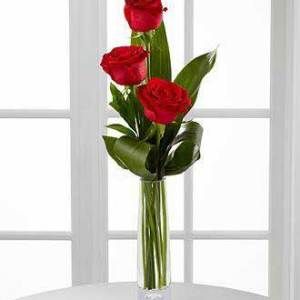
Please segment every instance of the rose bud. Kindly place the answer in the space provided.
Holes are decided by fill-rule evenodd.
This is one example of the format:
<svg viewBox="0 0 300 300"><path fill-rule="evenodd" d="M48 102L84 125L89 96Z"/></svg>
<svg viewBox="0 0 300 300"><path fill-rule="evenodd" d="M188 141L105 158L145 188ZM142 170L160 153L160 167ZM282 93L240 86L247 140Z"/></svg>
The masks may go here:
<svg viewBox="0 0 300 300"><path fill-rule="evenodd" d="M149 53L142 48L144 47L136 46L123 46L121 47L114 48L111 52L104 55L100 64L104 71L110 75L113 81L121 85L136 85L141 83L146 78L147 74L147 68L146 59Z"/></svg>
<svg viewBox="0 0 300 300"><path fill-rule="evenodd" d="M139 87L137 95L139 100L144 108L144 113L147 118L152 121L156 123L163 124L168 124L174 121L177 117L179 115L187 112L191 105L191 101L186 90L180 86L176 84L169 81L156 78L152 78L147 84Z"/></svg>
<svg viewBox="0 0 300 300"><path fill-rule="evenodd" d="M124 11L125 17L130 27L133 31L140 32L145 32L159 28L161 24L163 17L163 13L164 9L161 0L125 0L125 6Z"/></svg>

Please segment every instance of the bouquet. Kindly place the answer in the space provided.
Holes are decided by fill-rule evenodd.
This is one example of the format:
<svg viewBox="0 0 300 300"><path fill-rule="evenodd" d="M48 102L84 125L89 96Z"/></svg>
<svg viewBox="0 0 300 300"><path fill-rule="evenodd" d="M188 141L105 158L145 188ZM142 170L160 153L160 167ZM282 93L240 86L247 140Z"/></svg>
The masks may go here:
<svg viewBox="0 0 300 300"><path fill-rule="evenodd" d="M201 124L186 118L196 101L201 81L213 68L216 58L216 50L197 57L187 64L178 75L172 77L170 54L167 36L163 20L163 14L168 10L162 6L161 0L125 0L124 7L124 15L132 31L129 46L121 46L104 55L100 64L103 69L115 83L110 84L112 99L110 105L120 116L125 122L126 126L118 123L106 126L119 133L122 137L108 136L103 136L107 151L111 157L120 167L129 171L141 178L141 195L139 233L139 287L148 290L162 289L170 284L169 263L169 240L166 201L164 179L168 176L180 174L184 172L200 159L200 148L203 131Z"/></svg>

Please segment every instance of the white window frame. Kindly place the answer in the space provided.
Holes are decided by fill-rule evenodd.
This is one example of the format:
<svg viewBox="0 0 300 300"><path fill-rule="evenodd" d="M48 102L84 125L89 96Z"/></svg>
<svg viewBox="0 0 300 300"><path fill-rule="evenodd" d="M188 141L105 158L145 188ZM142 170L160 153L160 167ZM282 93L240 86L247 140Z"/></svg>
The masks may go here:
<svg viewBox="0 0 300 300"><path fill-rule="evenodd" d="M292 280L290 254L291 237L290 233L291 197L291 143L290 136L291 130L287 125L291 117L288 113L291 101L288 80L291 74L291 59L290 44L294 37L289 37L288 33L294 16L292 5L293 0L272 0L271 79L271 109L211 109L193 110L192 116L206 118L269 118L271 123L270 192L270 231L193 231L193 189L192 170L185 174L184 184L185 188L184 198L184 231L171 232L172 239L179 239L184 241L184 282L193 282L193 241L198 239L263 240L270 240L270 299L275 300L283 300L290 299ZM89 118L90 127L86 126L84 130L80 129L83 140L90 143L87 139L93 138L92 146L97 157L94 161L86 155L85 145L80 148L83 164L90 163L90 171L97 160L99 164L96 172L75 172L73 182L77 188L82 186L82 200L73 197L74 214L79 220L73 220L73 236L74 242L86 245L80 250L75 246L73 247L74 263L74 271L75 283L102 281L107 281L108 277L107 246L109 240L117 239L121 240L136 239L136 232L128 231L118 231L108 232L107 223L107 162L103 159L99 162L99 158L105 156L103 146L99 147L97 138L101 128L99 124L104 125L109 117L118 116L106 107L106 77L94 67L99 53L104 53L107 39L106 10L106 1L88 0L72 0L73 13L78 19L74 28L74 44L78 46L77 52L82 55L74 61L83 60L90 63L89 68L84 64L80 70L73 69L73 72L82 72L80 83L86 93L82 93L80 98L78 91L74 93L75 103L74 111L78 112L80 104L85 106L88 98L90 107L86 108L91 113L81 116ZM185 61L191 59L193 55L193 0L185 0ZM81 37L88 35L89 39L85 38L84 45L75 36L79 30ZM80 165L80 155L75 155L75 166ZM87 268L91 271L83 276L81 268ZM102 177L101 189L94 182L101 182ZM87 221L88 225L83 226L81 220ZM83 178L78 177L78 173L82 173ZM93 227L93 222L97 224L97 228ZM81 266L81 259L85 265ZM86 244L86 239L91 242ZM79 84L75 84L77 90ZM71 121L76 122L75 118ZM77 193L75 188L75 197Z"/></svg>
<svg viewBox="0 0 300 300"><path fill-rule="evenodd" d="M116 231L108 232L108 209L107 162L105 150L100 137L108 118L117 116L106 107L106 77L97 68L99 56L106 51L107 38L106 11L107 0L70 0L71 96L71 110L0 110L0 118L55 118L71 119L72 193L72 232L0 232L0 240L65 240L72 241L72 276L74 285L86 283L103 282L108 281L108 240L119 240L136 239L136 232L127 231L123 232ZM184 240L184 282L193 282L193 241L198 239L229 240L270 240L270 300L295 300L300 298L300 274L300 139L299 135L300 121L300 53L300 3L295 0L272 0L271 78L271 109L194 109L191 116L206 118L271 118L270 197L270 231L193 231L193 188L192 171L186 172L184 182L185 189L184 230L171 233L172 239ZM185 0L185 61L193 57L193 0Z"/></svg>
<svg viewBox="0 0 300 300"><path fill-rule="evenodd" d="M290 272L291 276L290 281L290 299L295 300L300 299L300 227L300 144L300 138L299 134L300 126L300 56L300 4L298 0L293 0L290 4L289 17L290 21L289 26L289 39L291 42L290 54L291 58L289 63L290 73L290 80L289 85L291 102L288 119L289 119L290 150L290 165L291 163L290 174L290 216L288 216L291 241L288 255L290 256Z"/></svg>

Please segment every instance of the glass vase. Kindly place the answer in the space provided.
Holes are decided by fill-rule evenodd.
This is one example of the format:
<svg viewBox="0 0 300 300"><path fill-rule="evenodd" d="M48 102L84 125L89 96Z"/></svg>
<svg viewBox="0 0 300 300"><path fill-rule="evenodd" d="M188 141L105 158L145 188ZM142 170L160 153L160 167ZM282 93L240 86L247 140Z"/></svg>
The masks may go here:
<svg viewBox="0 0 300 300"><path fill-rule="evenodd" d="M141 180L139 217L138 240L138 274L139 300L148 299L169 299L170 273L170 240L168 218L166 198L165 179L158 181L149 181Z"/></svg>

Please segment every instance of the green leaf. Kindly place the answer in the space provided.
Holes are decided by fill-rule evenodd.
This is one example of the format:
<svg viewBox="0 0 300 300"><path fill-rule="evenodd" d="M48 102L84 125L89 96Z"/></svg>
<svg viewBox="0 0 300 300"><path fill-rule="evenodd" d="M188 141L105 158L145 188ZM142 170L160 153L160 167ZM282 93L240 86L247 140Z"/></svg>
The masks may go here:
<svg viewBox="0 0 300 300"><path fill-rule="evenodd" d="M152 123L146 117L144 113L144 110L140 102L137 98L135 94L135 89L131 87L128 97L128 101L133 111L133 114L135 118L136 122L136 128L137 136L138 136L140 140L144 140L150 127Z"/></svg>
<svg viewBox="0 0 300 300"><path fill-rule="evenodd" d="M164 145L164 149L160 148L162 160L162 165L165 166L165 171L166 175L173 175L177 172L176 174L183 172L193 164L197 160L200 158L200 149L203 132L202 126L196 122L192 121L182 123L180 128L178 131L178 124L173 122L172 126L168 126L168 133L166 137L166 133L161 142L162 145ZM181 154L185 157L180 157ZM191 151L195 151L195 153Z"/></svg>
<svg viewBox="0 0 300 300"><path fill-rule="evenodd" d="M146 132L144 139L141 141L149 141L155 136L157 131L157 127L153 124L151 124L151 125Z"/></svg>
<svg viewBox="0 0 300 300"><path fill-rule="evenodd" d="M183 69L176 78L174 82L181 86L187 90L192 100L192 106L189 108L191 109L196 101L202 79L211 71L214 66L216 59L217 52L215 50L205 54L198 57L194 59L187 65ZM161 148L161 152L168 151L173 140L177 134L179 130L185 115L181 115L181 116L177 118L176 122L167 125L166 127L165 134L162 141L163 145Z"/></svg>
<svg viewBox="0 0 300 300"><path fill-rule="evenodd" d="M114 151L114 147L116 142L118 139L114 137L107 136L103 136L103 139L105 143L108 154L112 157L111 158L115 160L117 164L123 168L123 169L127 169L126 165L123 164L121 160L119 160Z"/></svg>
<svg viewBox="0 0 300 300"><path fill-rule="evenodd" d="M178 84L187 90L192 100L192 104L193 106L197 98L198 93L202 79L211 71L215 63L216 59L217 51L215 50L205 54L198 57L194 59L187 65L183 69L176 78L174 82Z"/></svg>
<svg viewBox="0 0 300 300"><path fill-rule="evenodd" d="M149 179L154 177L153 176L146 167L147 160L152 147L150 144L136 140L138 139L130 138L132 137L123 136L116 141L113 149L115 154L122 163L133 173L143 178Z"/></svg>
<svg viewBox="0 0 300 300"><path fill-rule="evenodd" d="M179 145L174 152L172 152L167 163L165 167L165 175L175 175L180 174L184 172L190 167L198 160L200 159L200 151L199 146L191 142L186 141L179 144Z"/></svg>
<svg viewBox="0 0 300 300"><path fill-rule="evenodd" d="M126 126L119 124L111 124L106 127L114 130L131 137L136 137L134 132L129 128L126 127Z"/></svg>
<svg viewBox="0 0 300 300"><path fill-rule="evenodd" d="M160 142L160 150L161 156L165 155L165 157L168 153L173 144L173 142L180 128L180 123L173 122L173 123L168 124L165 128L164 134Z"/></svg>
<svg viewBox="0 0 300 300"><path fill-rule="evenodd" d="M172 77L171 65L170 54L167 36L164 23L162 23L158 30L157 29L151 41L150 65L151 77L157 77L171 81Z"/></svg>
<svg viewBox="0 0 300 300"><path fill-rule="evenodd" d="M151 47L150 60L150 67L151 77L156 77L164 79L171 81L172 79L171 63L170 54L167 36L164 23L162 22L161 26L154 32L152 38L149 38L148 36L133 32L131 36L131 45L137 45L145 47L147 41L150 40Z"/></svg>
<svg viewBox="0 0 300 300"><path fill-rule="evenodd" d="M114 108L127 123L135 132L135 118L133 109L129 102L126 100L124 96L113 83L111 83L110 88L113 98L112 103L111 101L110 106Z"/></svg>
<svg viewBox="0 0 300 300"><path fill-rule="evenodd" d="M203 134L203 127L198 123L194 121L188 121L190 122L186 122L182 123L180 130L173 143L174 145L179 143L183 141L188 141L197 145L200 147Z"/></svg>

